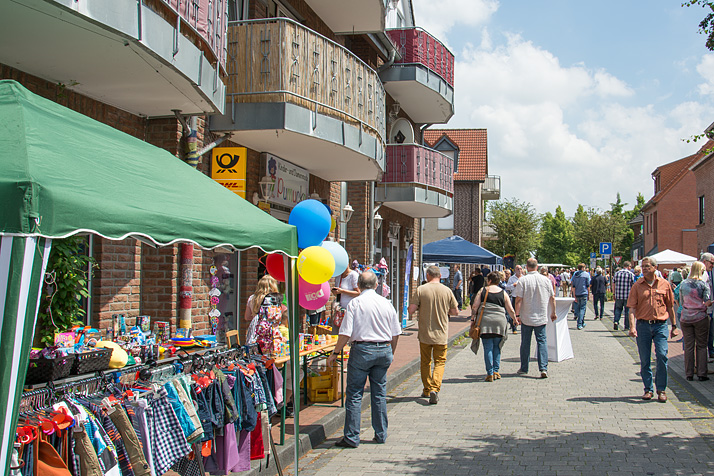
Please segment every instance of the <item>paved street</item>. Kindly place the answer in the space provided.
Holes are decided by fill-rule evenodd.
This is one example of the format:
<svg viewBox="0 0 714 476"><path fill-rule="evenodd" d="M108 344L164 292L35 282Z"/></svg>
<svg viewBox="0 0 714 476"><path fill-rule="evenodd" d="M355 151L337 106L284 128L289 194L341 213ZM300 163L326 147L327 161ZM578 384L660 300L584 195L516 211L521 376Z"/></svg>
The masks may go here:
<svg viewBox="0 0 714 476"><path fill-rule="evenodd" d="M425 474L534 475L568 475L572 474L617 475L714 474L714 455L706 434L714 418L708 409L698 404L685 389L673 382L675 389L686 397L682 401L670 390L670 401L664 404L640 400L643 388L638 373L639 365L632 354L632 344L623 332L611 332L611 321L594 321L589 309L585 331L576 331L572 319L569 323L576 358L559 363L549 362L549 379L538 379L537 364L532 361L530 376L517 376L520 335L509 336L502 359L502 380L491 383L484 382L485 371L481 351L477 357L467 348L454 350L448 362L439 405L431 406L420 396L421 387L418 374L390 393L390 434L386 445L373 444L368 411L363 414L363 443L358 449L341 449L333 446L342 433L334 434L324 443L301 459L301 475ZM704 386L712 382L694 382Z"/></svg>

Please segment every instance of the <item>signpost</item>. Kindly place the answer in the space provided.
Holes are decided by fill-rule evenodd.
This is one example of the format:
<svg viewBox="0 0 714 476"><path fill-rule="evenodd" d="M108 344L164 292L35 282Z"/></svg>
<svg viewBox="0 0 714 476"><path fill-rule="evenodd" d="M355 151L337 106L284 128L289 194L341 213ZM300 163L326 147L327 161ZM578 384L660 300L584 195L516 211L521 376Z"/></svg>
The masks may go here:
<svg viewBox="0 0 714 476"><path fill-rule="evenodd" d="M622 258L622 256L614 256L614 260L616 265L620 265L619 264Z"/></svg>
<svg viewBox="0 0 714 476"><path fill-rule="evenodd" d="M600 254L604 256L607 255L611 255L612 251L612 243L610 242L600 242Z"/></svg>

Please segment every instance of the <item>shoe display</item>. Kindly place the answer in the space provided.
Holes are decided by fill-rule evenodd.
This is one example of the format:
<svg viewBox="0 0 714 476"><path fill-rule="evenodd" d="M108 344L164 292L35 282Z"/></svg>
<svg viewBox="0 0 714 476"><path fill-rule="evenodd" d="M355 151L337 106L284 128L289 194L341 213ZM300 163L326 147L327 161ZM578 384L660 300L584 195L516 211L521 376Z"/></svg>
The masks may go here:
<svg viewBox="0 0 714 476"><path fill-rule="evenodd" d="M501 376L499 372L494 372L493 376L495 381L496 380L501 379Z"/></svg>
<svg viewBox="0 0 714 476"><path fill-rule="evenodd" d="M548 374L547 371L543 370L545 371L541 371L540 376L541 380L542 379L548 378Z"/></svg>
<svg viewBox="0 0 714 476"><path fill-rule="evenodd" d="M658 391L658 401L661 403L665 403L667 400L667 396L665 392L666 391Z"/></svg>
<svg viewBox="0 0 714 476"><path fill-rule="evenodd" d="M335 446L343 448L355 448L357 447L353 445L348 442L343 438L342 438L337 442L336 441Z"/></svg>
<svg viewBox="0 0 714 476"><path fill-rule="evenodd" d="M653 393L650 391L648 391L644 393L642 397L642 400L651 400L653 397Z"/></svg>
<svg viewBox="0 0 714 476"><path fill-rule="evenodd" d="M619 328L618 323L614 323L613 328L614 330L618 330Z"/></svg>
<svg viewBox="0 0 714 476"><path fill-rule="evenodd" d="M492 375L487 375L484 381L487 382L493 382L494 380L494 376Z"/></svg>
<svg viewBox="0 0 714 476"><path fill-rule="evenodd" d="M437 404L439 400L438 393L439 392L431 391L429 397L429 403L432 404Z"/></svg>

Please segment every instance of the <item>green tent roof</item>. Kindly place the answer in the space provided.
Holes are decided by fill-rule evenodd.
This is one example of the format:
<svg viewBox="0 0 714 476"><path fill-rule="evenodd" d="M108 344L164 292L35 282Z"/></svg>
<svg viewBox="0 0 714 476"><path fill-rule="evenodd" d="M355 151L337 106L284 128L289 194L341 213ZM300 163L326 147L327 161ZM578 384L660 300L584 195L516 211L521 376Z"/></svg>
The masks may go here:
<svg viewBox="0 0 714 476"><path fill-rule="evenodd" d="M296 228L275 219L178 159L168 152L32 93L13 81L0 81L0 197L0 235L29 235L58 238L86 232L112 239L135 237L161 245L179 242L191 242L205 249L220 247L245 249L256 246L268 252L281 251L291 256L297 256Z"/></svg>

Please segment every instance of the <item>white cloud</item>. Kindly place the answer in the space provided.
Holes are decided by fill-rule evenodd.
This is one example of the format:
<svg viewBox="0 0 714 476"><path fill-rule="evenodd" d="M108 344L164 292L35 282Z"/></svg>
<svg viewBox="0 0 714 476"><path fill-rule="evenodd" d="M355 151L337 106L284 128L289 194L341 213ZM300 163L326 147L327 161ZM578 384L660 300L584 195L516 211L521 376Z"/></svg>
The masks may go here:
<svg viewBox="0 0 714 476"><path fill-rule="evenodd" d="M443 0L436 2L428 0L412 0L416 25L423 28L438 39L448 45L448 31L457 25L476 27L486 24L497 10L499 4L498 0Z"/></svg>
<svg viewBox="0 0 714 476"><path fill-rule="evenodd" d="M705 54L702 58L696 68L697 72L701 75L705 82L700 84L698 88L701 95L714 95L714 54Z"/></svg>

